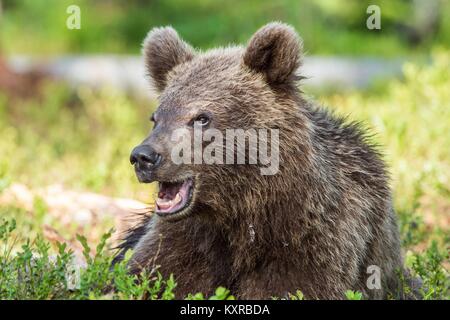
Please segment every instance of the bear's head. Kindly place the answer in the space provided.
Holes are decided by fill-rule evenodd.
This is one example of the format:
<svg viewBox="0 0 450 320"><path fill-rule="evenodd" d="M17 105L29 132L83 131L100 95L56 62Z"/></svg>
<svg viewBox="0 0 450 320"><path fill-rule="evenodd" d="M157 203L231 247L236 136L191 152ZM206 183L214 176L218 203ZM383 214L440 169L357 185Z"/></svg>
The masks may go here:
<svg viewBox="0 0 450 320"><path fill-rule="evenodd" d="M281 23L270 23L255 33L246 47L230 47L198 52L180 38L172 27L157 28L150 31L143 44L143 52L147 71L151 81L159 96L159 106L150 118L155 124L149 136L133 150L130 160L134 166L139 180L146 183L155 181L159 182L159 190L155 213L167 220L176 220L201 211L215 212L235 211L256 206L255 201L265 201L259 185L267 185L267 176L276 175L276 171L263 174L260 166L270 166L269 162L258 159L259 151L251 152L250 141L257 142L255 147L267 144L267 154L278 152L278 148L270 144L273 137L282 140L284 136L292 134L293 129L290 123L295 118L300 97L296 81L300 78L296 73L300 63L302 45L299 37L291 27ZM286 149L280 140L281 152ZM285 129L283 134L273 130Z"/></svg>

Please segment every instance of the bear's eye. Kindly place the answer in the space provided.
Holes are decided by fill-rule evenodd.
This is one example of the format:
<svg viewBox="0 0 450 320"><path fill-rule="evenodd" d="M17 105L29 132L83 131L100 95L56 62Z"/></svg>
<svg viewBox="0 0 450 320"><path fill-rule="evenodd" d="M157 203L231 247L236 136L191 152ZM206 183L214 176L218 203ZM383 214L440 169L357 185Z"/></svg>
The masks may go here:
<svg viewBox="0 0 450 320"><path fill-rule="evenodd" d="M199 114L194 120L194 122L196 122L202 126L205 126L209 124L210 120L209 116L205 114Z"/></svg>

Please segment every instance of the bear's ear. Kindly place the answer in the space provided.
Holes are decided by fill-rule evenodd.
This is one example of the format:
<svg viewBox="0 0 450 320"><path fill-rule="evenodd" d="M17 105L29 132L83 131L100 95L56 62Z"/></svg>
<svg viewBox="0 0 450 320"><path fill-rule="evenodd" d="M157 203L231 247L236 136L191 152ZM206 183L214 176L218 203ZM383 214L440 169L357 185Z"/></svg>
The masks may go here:
<svg viewBox="0 0 450 320"><path fill-rule="evenodd" d="M195 54L194 49L180 38L175 30L171 27L164 27L162 28L153 28L148 34L143 43L143 52L146 68L146 70L151 78L154 86L159 92L163 91L166 86L168 73L176 66L180 64L191 60Z"/></svg>
<svg viewBox="0 0 450 320"><path fill-rule="evenodd" d="M281 23L273 22L264 26L254 34L250 40L243 57L245 64L250 68L258 72L264 73L269 84L281 84L291 80L295 77L295 73L300 65L302 45L302 41L293 28L288 25Z"/></svg>

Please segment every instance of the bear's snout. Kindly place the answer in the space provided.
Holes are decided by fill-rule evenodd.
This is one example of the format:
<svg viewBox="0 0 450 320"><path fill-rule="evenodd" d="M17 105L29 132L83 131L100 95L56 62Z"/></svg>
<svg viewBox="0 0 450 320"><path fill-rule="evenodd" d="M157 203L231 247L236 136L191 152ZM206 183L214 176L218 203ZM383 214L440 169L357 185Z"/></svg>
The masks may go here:
<svg viewBox="0 0 450 320"><path fill-rule="evenodd" d="M134 165L137 177L140 182L148 183L153 181L153 173L160 165L162 160L162 156L158 153L150 146L146 144L141 144L133 149L130 156L130 164Z"/></svg>

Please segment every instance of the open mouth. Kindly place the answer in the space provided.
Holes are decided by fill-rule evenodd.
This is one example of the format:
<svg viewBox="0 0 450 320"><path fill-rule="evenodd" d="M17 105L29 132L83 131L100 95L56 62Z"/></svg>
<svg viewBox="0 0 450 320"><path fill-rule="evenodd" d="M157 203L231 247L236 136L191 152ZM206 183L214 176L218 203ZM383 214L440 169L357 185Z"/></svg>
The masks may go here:
<svg viewBox="0 0 450 320"><path fill-rule="evenodd" d="M193 195L194 184L192 179L188 179L180 182L159 182L159 188L158 197L156 201L156 212L159 216L164 217L180 217L186 214L187 210L186 210L190 205Z"/></svg>

